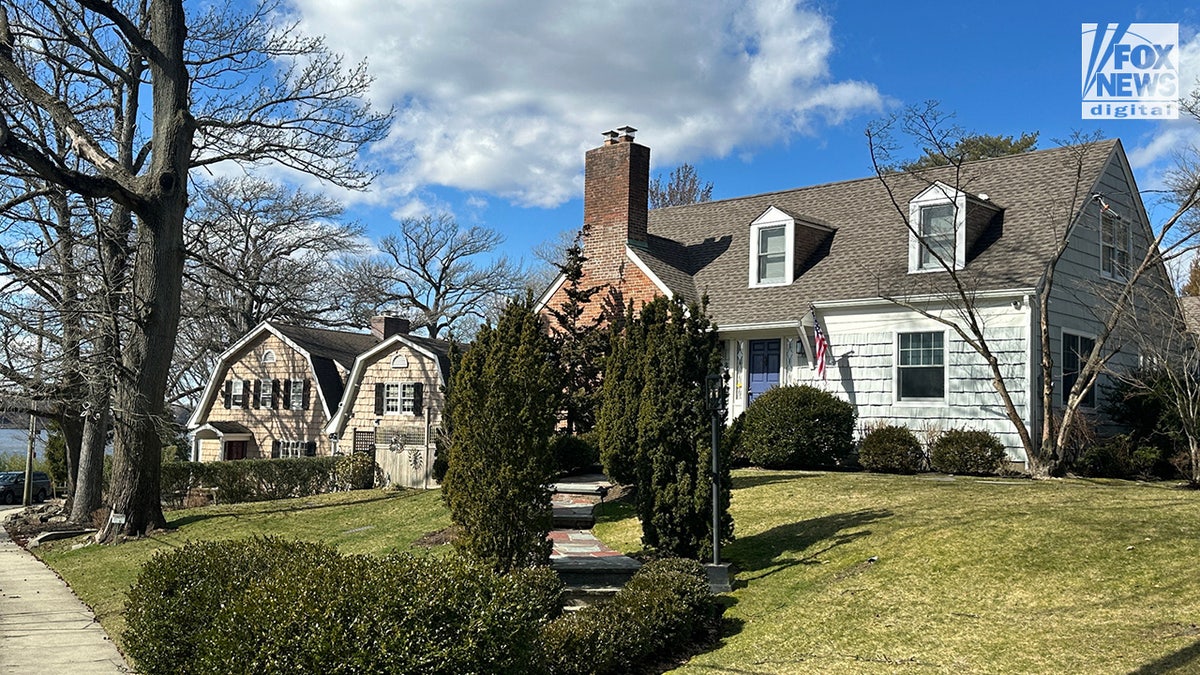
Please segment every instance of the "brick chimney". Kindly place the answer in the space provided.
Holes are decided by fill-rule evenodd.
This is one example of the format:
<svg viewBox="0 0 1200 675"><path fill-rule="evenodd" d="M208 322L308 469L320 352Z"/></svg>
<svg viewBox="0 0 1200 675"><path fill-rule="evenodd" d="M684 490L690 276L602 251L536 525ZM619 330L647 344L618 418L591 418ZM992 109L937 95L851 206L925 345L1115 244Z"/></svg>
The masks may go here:
<svg viewBox="0 0 1200 675"><path fill-rule="evenodd" d="M370 327L372 335L381 340L396 334L409 334L411 324L409 320L404 318L385 315L378 315L372 317L370 321Z"/></svg>
<svg viewBox="0 0 1200 675"><path fill-rule="evenodd" d="M584 215L584 246L590 276L598 281L615 279L625 258L625 247L643 248L647 247L647 220L650 148L633 142L636 129L627 126L607 133L604 144L587 152L585 162Z"/></svg>

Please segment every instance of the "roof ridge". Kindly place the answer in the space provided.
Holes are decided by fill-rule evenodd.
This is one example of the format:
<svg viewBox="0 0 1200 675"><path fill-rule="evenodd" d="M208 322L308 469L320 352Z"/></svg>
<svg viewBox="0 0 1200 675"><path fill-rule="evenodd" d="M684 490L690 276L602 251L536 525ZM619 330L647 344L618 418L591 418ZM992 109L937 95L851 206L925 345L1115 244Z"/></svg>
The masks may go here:
<svg viewBox="0 0 1200 675"><path fill-rule="evenodd" d="M856 178L830 181L784 189L688 204L668 206L650 210L651 213L699 207L715 204L753 199L835 186L848 185L865 181L876 181L881 178L877 175ZM1051 148L1038 149L1020 153L965 161L962 166L965 167L988 163L1022 160L1035 156L1064 151L1088 144L1080 143L1071 145L1061 145ZM1092 142L1098 146L1109 146L1109 150L1119 142L1119 137L1110 139L1102 139ZM949 168L951 165L927 167L924 171L936 171Z"/></svg>

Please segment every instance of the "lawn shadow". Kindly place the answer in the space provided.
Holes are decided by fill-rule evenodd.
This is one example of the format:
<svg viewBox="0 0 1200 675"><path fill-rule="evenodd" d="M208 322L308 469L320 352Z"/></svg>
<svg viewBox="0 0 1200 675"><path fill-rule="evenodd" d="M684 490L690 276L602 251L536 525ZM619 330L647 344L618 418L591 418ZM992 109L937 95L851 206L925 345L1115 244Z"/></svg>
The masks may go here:
<svg viewBox="0 0 1200 675"><path fill-rule="evenodd" d="M834 548L854 541L871 533L865 529L854 529L894 515L891 511L883 509L865 509L856 511L833 514L777 526L761 533L738 539L725 549L729 557L739 568L738 582L744 582L760 579L787 568L802 564L819 564L819 557Z"/></svg>
<svg viewBox="0 0 1200 675"><path fill-rule="evenodd" d="M790 471L763 471L750 474L735 475L732 479L732 489L736 490L793 481L798 479L819 477L820 473L814 472Z"/></svg>
<svg viewBox="0 0 1200 675"><path fill-rule="evenodd" d="M398 493L392 494L383 494L347 502L320 504L310 502L290 507L282 507L266 510L256 510L243 513L220 510L222 506L217 506L213 512L188 515L174 520L168 520L168 529L178 529L184 526L214 518L229 517L237 518L241 516L252 515L265 515L281 513L308 511L336 507L342 507L351 506L404 497L403 493ZM291 500L296 498L287 498Z"/></svg>
<svg viewBox="0 0 1200 675"><path fill-rule="evenodd" d="M1195 668L1200 657L1200 641L1197 641L1188 646L1166 655L1156 660L1146 664L1135 670L1130 671L1129 675L1160 675L1179 672L1195 672Z"/></svg>

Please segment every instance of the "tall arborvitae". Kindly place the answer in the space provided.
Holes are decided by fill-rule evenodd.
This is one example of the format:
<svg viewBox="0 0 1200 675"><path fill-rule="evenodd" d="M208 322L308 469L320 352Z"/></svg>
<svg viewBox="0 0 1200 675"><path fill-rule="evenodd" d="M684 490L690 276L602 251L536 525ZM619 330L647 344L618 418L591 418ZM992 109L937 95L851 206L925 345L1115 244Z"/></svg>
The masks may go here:
<svg viewBox="0 0 1200 675"><path fill-rule="evenodd" d="M486 561L500 571L547 563L550 551L547 537L552 521L549 487L556 467L548 445L555 427L563 389L562 375L556 364L553 342L545 334L530 297L508 303L495 328L485 326L458 363L448 392L446 413L451 432L443 494L454 522L461 528L455 546Z"/></svg>
<svg viewBox="0 0 1200 675"><path fill-rule="evenodd" d="M607 470L621 476L631 472L639 495L637 507L643 530L643 543L665 554L697 558L711 545L710 413L705 406L706 376L721 370L717 334L706 313L706 303L684 306L681 302L661 297L643 307L637 319L628 318L625 332L614 340L614 350L605 373L605 397L601 412L601 443ZM729 475L727 456L721 463L721 540L732 539L733 523L728 513Z"/></svg>
<svg viewBox="0 0 1200 675"><path fill-rule="evenodd" d="M578 236L574 243L565 250L565 261L558 267L564 276L563 289L565 299L559 306L546 308L553 320L551 333L555 341L566 382L566 394L563 411L566 432L574 434L590 431L596 425L596 413L599 406L604 359L609 352L609 340L603 324L604 318L600 312L589 319L584 316L594 296L602 290L602 286L583 287L583 267L586 260Z"/></svg>

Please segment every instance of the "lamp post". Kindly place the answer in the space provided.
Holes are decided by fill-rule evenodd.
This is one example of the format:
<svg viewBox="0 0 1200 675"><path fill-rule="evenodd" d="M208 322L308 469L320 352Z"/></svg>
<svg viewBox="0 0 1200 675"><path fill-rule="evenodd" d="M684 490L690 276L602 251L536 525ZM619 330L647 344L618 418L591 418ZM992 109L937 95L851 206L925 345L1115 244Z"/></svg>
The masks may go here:
<svg viewBox="0 0 1200 675"><path fill-rule="evenodd" d="M725 405L725 398L722 378L720 374L713 373L708 375L706 379L706 406L710 413L711 419L711 474L712 496L712 562L714 566L720 564L720 497L719 430L720 420L723 416Z"/></svg>

